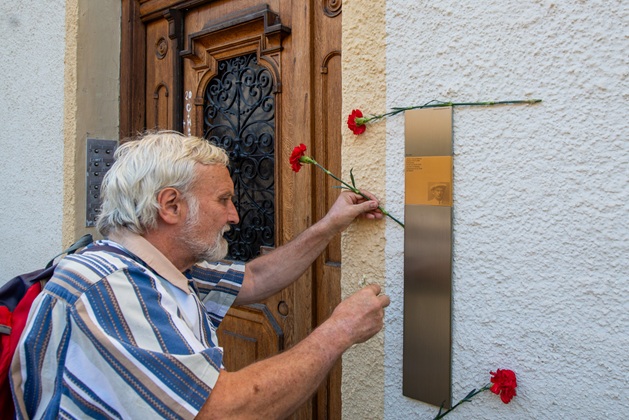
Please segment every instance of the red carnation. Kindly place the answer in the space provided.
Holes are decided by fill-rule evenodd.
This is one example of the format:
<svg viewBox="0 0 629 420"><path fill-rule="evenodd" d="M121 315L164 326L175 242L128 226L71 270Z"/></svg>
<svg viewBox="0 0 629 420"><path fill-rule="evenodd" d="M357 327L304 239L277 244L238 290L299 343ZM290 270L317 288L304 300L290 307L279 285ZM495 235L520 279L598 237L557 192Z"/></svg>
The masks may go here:
<svg viewBox="0 0 629 420"><path fill-rule="evenodd" d="M300 145L295 147L291 155L289 160L292 167L292 170L297 173L301 169L302 165L301 161L300 160L304 155L307 148L304 144L300 144Z"/></svg>
<svg viewBox="0 0 629 420"><path fill-rule="evenodd" d="M366 129L362 112L358 109L354 109L348 117L347 125L354 134L357 135L364 133Z"/></svg>
<svg viewBox="0 0 629 420"><path fill-rule="evenodd" d="M497 369L497 372L490 372L492 376L491 381L493 384L490 389L494 394L499 394L501 399L505 404L509 403L516 394L515 388L517 387L516 374L510 370Z"/></svg>
<svg viewBox="0 0 629 420"><path fill-rule="evenodd" d="M341 188L347 189L361 196L367 200L372 199L356 188L354 181L354 177L351 170L350 171L351 180L352 184L351 185L339 178L324 167L311 157L306 155L305 154L307 148L303 143L293 149L289 161L292 167L292 170L297 173L301 168L303 164L311 164L317 166L327 174L337 181L341 183L340 189ZM389 217L404 228L404 224L398 220L384 209L380 206L378 206L378 210L384 215Z"/></svg>

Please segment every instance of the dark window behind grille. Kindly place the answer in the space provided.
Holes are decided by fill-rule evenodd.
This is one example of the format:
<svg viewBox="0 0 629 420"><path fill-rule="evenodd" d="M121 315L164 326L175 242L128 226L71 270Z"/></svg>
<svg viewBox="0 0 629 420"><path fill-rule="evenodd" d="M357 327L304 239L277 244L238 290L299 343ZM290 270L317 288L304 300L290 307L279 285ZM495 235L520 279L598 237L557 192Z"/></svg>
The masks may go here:
<svg viewBox="0 0 629 420"><path fill-rule="evenodd" d="M273 79L269 70L258 64L256 54L251 54L218 62L218 73L209 83L204 96L204 137L227 150L231 159L230 172L235 186L235 204L241 221L225 236L229 244L229 253L227 258L234 260L248 261L259 254L261 246L274 246L274 164L275 126L275 103Z"/></svg>

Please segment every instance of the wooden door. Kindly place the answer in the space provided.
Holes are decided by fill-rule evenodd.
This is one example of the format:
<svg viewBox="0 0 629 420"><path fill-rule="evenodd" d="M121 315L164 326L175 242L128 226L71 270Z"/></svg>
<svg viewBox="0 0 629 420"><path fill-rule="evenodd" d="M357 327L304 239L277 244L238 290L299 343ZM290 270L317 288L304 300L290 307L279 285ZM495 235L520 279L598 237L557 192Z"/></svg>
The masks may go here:
<svg viewBox="0 0 629 420"><path fill-rule="evenodd" d="M241 222L230 239L230 256L245 260L287 242L324 215L339 193L331 179L313 167L306 167L298 174L292 173L288 160L293 147L301 143L308 145L308 153L335 173L340 173L341 127L341 0L245 0L215 1L123 0L120 138L148 129L171 129L207 138L226 147L232 158L232 173L238 193L247 198L239 206ZM265 301L244 307L232 308L219 329L220 344L225 348L225 367L234 370L287 349L302 339L327 318L340 299L340 238L335 238L311 268L292 286ZM341 418L340 367L339 362L315 396L294 415L294 419ZM262 180L249 185L254 176Z"/></svg>

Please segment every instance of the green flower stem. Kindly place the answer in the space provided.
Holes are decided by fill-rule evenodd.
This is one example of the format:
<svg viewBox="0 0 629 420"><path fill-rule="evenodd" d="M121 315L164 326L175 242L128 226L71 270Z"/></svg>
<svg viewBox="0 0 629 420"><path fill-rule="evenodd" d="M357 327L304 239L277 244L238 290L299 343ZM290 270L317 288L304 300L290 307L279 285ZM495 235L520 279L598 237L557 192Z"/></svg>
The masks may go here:
<svg viewBox="0 0 629 420"><path fill-rule="evenodd" d="M315 160L309 157L302 157L304 162L314 164L334 179L342 184L343 186L356 194L360 195L367 200L371 200L371 198L367 196L358 189L342 180L332 173L329 170L322 166ZM389 217L397 223L403 228L406 226L400 221L383 208L380 205L378 208L384 215Z"/></svg>
<svg viewBox="0 0 629 420"><path fill-rule="evenodd" d="M449 409L442 413L440 408L439 412L435 418L434 416L434 420L442 419L444 417L450 412L460 405L465 402L470 402L472 398L478 394L487 390L491 388L491 384L488 384L483 387L477 390L475 389L473 390L457 403Z"/></svg>
<svg viewBox="0 0 629 420"><path fill-rule="evenodd" d="M406 107L396 107L388 113L370 116L371 117L356 118L356 124L361 125L370 122L377 121L383 118L401 113L408 110L428 108L464 106L488 106L514 104L533 104L541 102L543 101L540 99L533 99L529 100L518 100L496 101L474 102L447 102L431 101L425 104L421 105Z"/></svg>

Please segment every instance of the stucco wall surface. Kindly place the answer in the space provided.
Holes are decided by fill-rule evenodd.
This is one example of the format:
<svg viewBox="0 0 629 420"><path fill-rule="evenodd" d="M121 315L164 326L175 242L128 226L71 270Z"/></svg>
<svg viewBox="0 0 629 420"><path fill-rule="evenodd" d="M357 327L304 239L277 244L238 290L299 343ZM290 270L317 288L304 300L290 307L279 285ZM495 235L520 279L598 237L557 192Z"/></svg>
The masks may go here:
<svg viewBox="0 0 629 420"><path fill-rule="evenodd" d="M369 106L377 112L384 111L386 105L385 72L386 65L384 36L385 20L385 3L359 0L343 2L343 120L355 108L364 109ZM354 346L343 355L342 404L342 417L346 419L380 419L384 414L384 395L381 391L384 387L384 333L381 332L367 342ZM366 283L379 283L385 290L384 231L387 221L357 220L342 235L342 290L343 298L355 292ZM385 126L381 125L359 137L344 128L342 153L343 179L349 181L352 168L357 187L371 192L384 201L386 172L385 163Z"/></svg>
<svg viewBox="0 0 629 420"><path fill-rule="evenodd" d="M454 402L489 381L489 370L511 368L518 376L518 395L508 406L488 391L456 409L448 418L472 419L629 419L629 357L629 140L629 80L629 3L623 1L444 0L440 2L392 0L386 2L386 79L387 107L415 105L432 100L470 101L542 98L541 105L454 108L454 208L452 390ZM386 231L387 289L393 301L386 314L385 353L385 419L432 418L438 409L402 396L403 234L390 223ZM386 124L386 202L392 211L403 212L404 116L390 118Z"/></svg>
<svg viewBox="0 0 629 420"><path fill-rule="evenodd" d="M64 51L65 21L65 0L51 0L44 2L0 2L0 33L3 41L0 45L0 122L2 129L0 136L0 256L0 284L17 274L37 268L46 263L61 248L62 190Z"/></svg>
<svg viewBox="0 0 629 420"><path fill-rule="evenodd" d="M103 0L96 2L89 0L66 0L67 14L65 89L65 111L64 126L65 148L64 158L65 166L65 187L63 191L64 212L62 238L65 244L69 244L87 232L98 238L96 228L86 228L86 161L87 139L99 139L114 140L118 138L119 113L120 38L121 2L116 0Z"/></svg>

